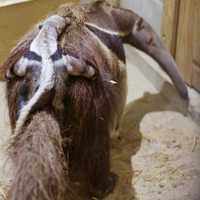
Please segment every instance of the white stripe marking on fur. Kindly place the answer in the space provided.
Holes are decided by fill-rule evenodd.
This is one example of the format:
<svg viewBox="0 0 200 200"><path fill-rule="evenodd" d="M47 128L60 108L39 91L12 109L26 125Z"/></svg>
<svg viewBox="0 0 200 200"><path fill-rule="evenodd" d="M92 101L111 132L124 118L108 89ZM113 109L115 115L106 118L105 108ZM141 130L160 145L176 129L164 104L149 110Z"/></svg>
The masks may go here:
<svg viewBox="0 0 200 200"><path fill-rule="evenodd" d="M57 40L58 36L64 28L65 26L65 19L59 16L55 15L48 18L48 19L44 21L43 26L39 33L36 37L31 44L30 49L32 51L36 53L42 57L42 68L40 78L40 86L36 92L26 105L22 108L21 112L16 124L15 133L16 134L18 133L24 124L33 106L37 103L39 99L45 92L50 90L54 87L55 81L55 73L53 61L51 59L51 55L53 55L57 50Z"/></svg>
<svg viewBox="0 0 200 200"><path fill-rule="evenodd" d="M97 41L100 46L100 47L102 50L102 52L105 52L105 55L110 63L111 66L112 64L112 56L113 58L112 52L99 38L98 36L97 36L91 31L87 28L87 30L92 37Z"/></svg>
<svg viewBox="0 0 200 200"><path fill-rule="evenodd" d="M127 33L125 32L114 31L110 30L100 27L97 25L92 23L86 22L85 24L88 26L90 26L99 30L103 32L111 35L120 36L122 37L127 35Z"/></svg>

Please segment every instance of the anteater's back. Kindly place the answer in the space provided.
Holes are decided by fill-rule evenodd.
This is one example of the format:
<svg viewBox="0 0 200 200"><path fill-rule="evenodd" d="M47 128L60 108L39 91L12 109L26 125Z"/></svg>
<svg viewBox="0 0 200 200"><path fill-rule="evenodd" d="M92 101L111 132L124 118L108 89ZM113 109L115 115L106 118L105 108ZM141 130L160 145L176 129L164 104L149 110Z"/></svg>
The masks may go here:
<svg viewBox="0 0 200 200"><path fill-rule="evenodd" d="M63 105L58 107L59 101L55 101L55 111L62 128L61 127L63 138L66 138L65 151L69 156L70 162L70 174L75 180L81 181L81 186L85 185L84 189L91 195L99 194L100 196L109 191L109 186L113 185L114 180L110 173L109 152L109 140L111 132L118 128L121 117L122 116L126 98L126 75L124 49L120 38L103 33L95 29L90 28L84 25L73 25L66 30L61 41L61 46L63 50L64 54L69 54L84 60L96 69L96 79L90 80L80 77L70 77L63 82L62 78L59 78L58 87L62 86L65 90L59 90L57 95L62 101ZM115 47L117 51L111 50L110 47ZM121 55L121 61L119 58Z"/></svg>

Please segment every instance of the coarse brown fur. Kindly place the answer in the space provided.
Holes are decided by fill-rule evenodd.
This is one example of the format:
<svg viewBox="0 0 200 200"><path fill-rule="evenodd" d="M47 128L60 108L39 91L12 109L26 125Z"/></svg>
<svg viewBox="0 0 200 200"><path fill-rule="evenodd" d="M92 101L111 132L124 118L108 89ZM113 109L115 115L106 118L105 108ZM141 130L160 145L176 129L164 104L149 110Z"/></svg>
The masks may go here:
<svg viewBox="0 0 200 200"><path fill-rule="evenodd" d="M13 138L13 141L9 149L10 156L12 159L14 167L15 165L14 174L14 178L8 195L8 199L13 200L25 199L34 200L53 200L60 200L64 199L65 192L67 188L67 181L66 177L67 167L66 162L63 151L62 144L62 139L59 126L55 119L50 113L44 111L42 112L38 112L34 114L27 125L21 133Z"/></svg>
<svg viewBox="0 0 200 200"><path fill-rule="evenodd" d="M16 166L16 173L9 194L12 200L18 199L22 200L33 199L43 200L56 199L63 200L65 195L65 200L77 199L80 194L89 198L94 196L100 198L104 197L108 192L112 191L116 177L110 171L109 139L111 132L119 128L120 123L126 100L126 69L120 65L125 63L125 59L123 45L124 42L129 43L150 54L146 49L141 47L148 45L147 43L143 44L143 40L140 40L140 33L136 34L132 33L133 27L138 21L139 17L132 12L122 9L121 10L110 6L102 1L99 1L93 4L86 4L85 6L73 5L60 7L55 13L71 19L72 23L66 29L59 38L59 44L64 54L71 55L88 63L96 69L96 76L95 80L86 79L82 77L67 76L58 71L56 75L56 84L53 90L45 94L33 108L20 134L14 137L14 141L11 146L10 151L14 162ZM32 96L36 90L34 82L37 81L38 73L37 68L33 67L24 77L12 79L7 81L7 91L9 110L12 128L14 130L21 106L21 102L27 102ZM15 49L11 54L6 62L8 66L14 65L19 55L23 55L24 51L29 47L30 43L34 37L32 36L20 44ZM85 24L85 22L91 22L103 28L119 32L124 34L117 36L93 29ZM171 73L170 76L177 77L177 72L172 70L175 74ZM31 191L34 191L35 196L30 196ZM161 61L165 60L163 57L159 58ZM25 161L28 165L23 165ZM183 82L179 83L182 87ZM33 153L38 152L37 156ZM22 191L21 188L27 188ZM76 196L74 192L78 191ZM64 151L65 159L63 156Z"/></svg>
<svg viewBox="0 0 200 200"><path fill-rule="evenodd" d="M77 189L85 196L89 198L93 196L102 197L113 189L115 178L110 171L109 146L109 133L118 126L123 110L126 98L126 71L120 71L118 57L111 52L109 54L99 47L99 43L96 39L91 37L91 33L86 27L82 28L79 24L72 24L66 31L66 32L60 40L60 43L64 53L73 55L82 59L94 66L98 74L95 80L89 80L79 77L74 77L64 78L62 74L57 73L57 82L55 90L47 96L52 97L52 101L46 100L40 101L39 107L36 106L32 112L32 115L36 111L45 109L54 114L59 124L63 141L63 146L68 163L69 171L69 176L72 183L78 182L82 187ZM37 72L33 71L29 71L25 77L8 81L8 101L12 127L14 130L18 109L18 101L21 96L26 100L30 99L33 89L35 79ZM22 178L27 173L25 169L23 174L19 174L15 178L10 192L13 197L17 198L20 189L17 183L20 179L24 185L28 184L34 186L35 183ZM43 176L37 176L40 170L32 171L33 174L43 186L44 190L50 191L54 184L50 182L48 186L44 181ZM26 149L17 145L15 150L20 152L19 157L16 157L17 165L21 166L20 160L23 159L23 150L26 155ZM17 143L23 139L24 143L29 143L28 138L22 138L26 132L26 125L23 133L16 138ZM29 194L29 186L24 192L20 199L25 200ZM34 123L34 118L27 121L28 128L30 123ZM35 162L31 157L26 161L30 163ZM39 192L37 196L38 199L43 199ZM117 84L110 83L110 80L115 80ZM43 167L48 169L48 161ZM42 155L48 154L45 149ZM58 158L57 163L64 161ZM47 145L50 141L46 137ZM42 134L43 130L38 130ZM80 47L80 41L83 41ZM51 120L48 122L50 126ZM43 143L38 145L44 145ZM120 43L122 49L122 44Z"/></svg>

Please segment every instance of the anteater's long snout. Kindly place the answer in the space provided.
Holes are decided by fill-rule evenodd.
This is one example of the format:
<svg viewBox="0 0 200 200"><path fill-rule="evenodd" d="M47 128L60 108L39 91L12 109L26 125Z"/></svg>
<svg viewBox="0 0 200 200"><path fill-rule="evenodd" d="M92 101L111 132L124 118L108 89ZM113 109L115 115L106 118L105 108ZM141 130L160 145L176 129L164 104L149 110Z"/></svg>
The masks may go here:
<svg viewBox="0 0 200 200"><path fill-rule="evenodd" d="M160 39L150 25L141 18L139 18L135 23L134 27L131 34L130 34L128 39L130 43L138 49L141 50L152 57L153 58L159 63L161 67L169 76L173 82L179 93L182 98L187 99L188 99L188 92L187 87L178 70L177 64L176 63L174 59L169 52L162 44L161 40Z"/></svg>
<svg viewBox="0 0 200 200"><path fill-rule="evenodd" d="M188 99L188 92L187 87L178 70L176 63L170 53L164 48L159 48L155 46L154 48L154 46L150 48L150 52L149 56L150 54L160 65L165 72L169 75L178 91L181 97L185 98L183 99Z"/></svg>

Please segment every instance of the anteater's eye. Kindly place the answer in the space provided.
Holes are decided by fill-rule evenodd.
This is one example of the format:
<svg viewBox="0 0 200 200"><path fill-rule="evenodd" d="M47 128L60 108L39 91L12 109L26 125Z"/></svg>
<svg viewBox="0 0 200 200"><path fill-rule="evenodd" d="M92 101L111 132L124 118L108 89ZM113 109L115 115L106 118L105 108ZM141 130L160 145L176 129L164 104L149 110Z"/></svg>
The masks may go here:
<svg viewBox="0 0 200 200"><path fill-rule="evenodd" d="M41 30L43 26L41 23L38 27L39 29L40 30Z"/></svg>

